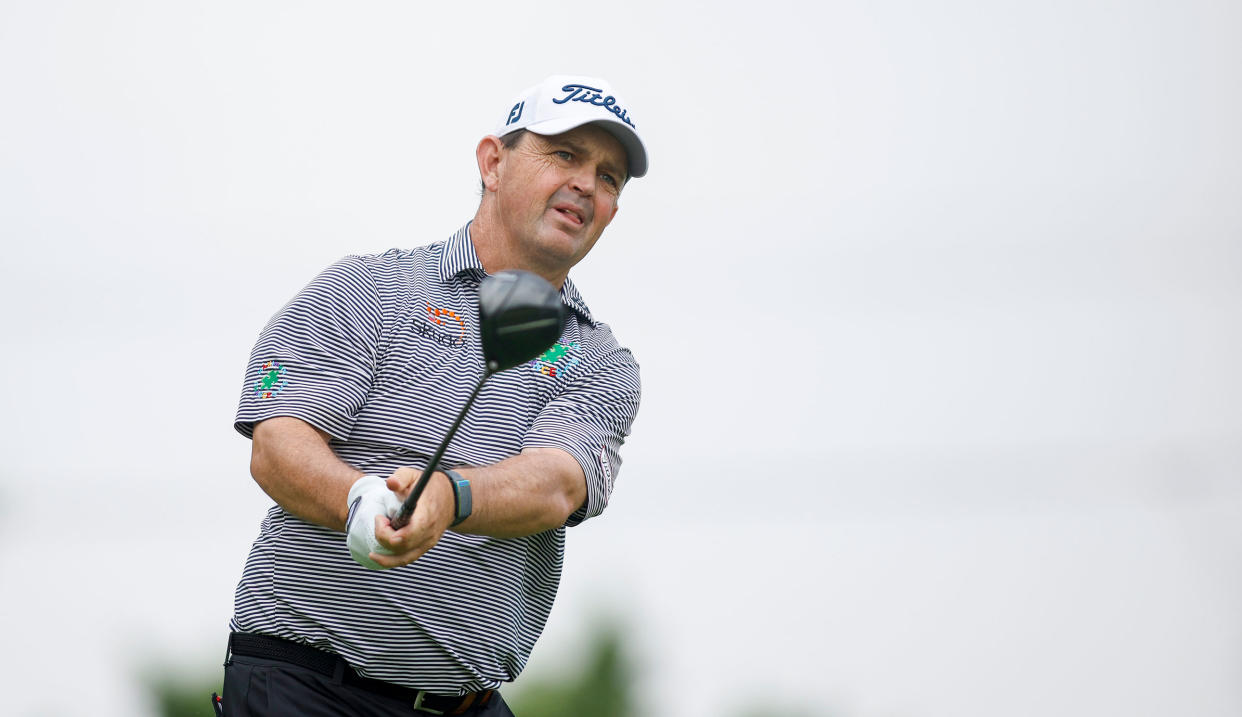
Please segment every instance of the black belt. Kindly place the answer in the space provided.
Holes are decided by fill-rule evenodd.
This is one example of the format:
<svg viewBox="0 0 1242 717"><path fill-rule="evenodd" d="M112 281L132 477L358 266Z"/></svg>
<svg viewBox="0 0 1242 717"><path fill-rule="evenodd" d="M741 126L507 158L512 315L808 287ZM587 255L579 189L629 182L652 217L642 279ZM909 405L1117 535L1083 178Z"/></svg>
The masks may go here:
<svg viewBox="0 0 1242 717"><path fill-rule="evenodd" d="M414 709L432 714L455 715L464 714L469 708L486 705L495 690L470 693L463 696L445 696L360 676L338 655L288 640L262 634L232 632L229 639L230 654L275 660L308 669L329 677L339 676L342 682L371 692L410 702Z"/></svg>

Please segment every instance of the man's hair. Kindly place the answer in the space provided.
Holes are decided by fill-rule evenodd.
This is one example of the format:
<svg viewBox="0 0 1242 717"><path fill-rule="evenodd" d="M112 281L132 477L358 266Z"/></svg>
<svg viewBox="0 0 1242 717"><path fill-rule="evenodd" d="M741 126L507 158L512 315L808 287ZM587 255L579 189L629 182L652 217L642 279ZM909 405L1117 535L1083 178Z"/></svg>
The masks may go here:
<svg viewBox="0 0 1242 717"><path fill-rule="evenodd" d="M505 149L513 149L529 131L525 129L519 129L507 134L500 138ZM482 179L480 181L480 196L482 197L486 191L486 187Z"/></svg>
<svg viewBox="0 0 1242 717"><path fill-rule="evenodd" d="M529 131L525 129L520 129L507 134L500 138L503 144L506 149L512 149Z"/></svg>

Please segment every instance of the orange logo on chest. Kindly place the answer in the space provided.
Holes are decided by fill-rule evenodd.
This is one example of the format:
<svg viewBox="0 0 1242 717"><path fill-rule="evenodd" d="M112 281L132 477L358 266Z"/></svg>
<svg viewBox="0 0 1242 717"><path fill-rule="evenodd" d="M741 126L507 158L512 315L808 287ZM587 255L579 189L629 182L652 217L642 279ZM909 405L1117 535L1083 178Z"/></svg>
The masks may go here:
<svg viewBox="0 0 1242 717"><path fill-rule="evenodd" d="M429 316L429 320L440 326L446 326L446 320L440 317L446 317L456 322L464 333L465 327L465 323L456 313L451 310L438 308L434 308L428 303L426 303L426 309Z"/></svg>
<svg viewBox="0 0 1242 717"><path fill-rule="evenodd" d="M428 324L416 324L415 329L419 335L441 345L457 348L463 346L465 342L466 326L464 320L453 311L448 309L436 308L425 302Z"/></svg>

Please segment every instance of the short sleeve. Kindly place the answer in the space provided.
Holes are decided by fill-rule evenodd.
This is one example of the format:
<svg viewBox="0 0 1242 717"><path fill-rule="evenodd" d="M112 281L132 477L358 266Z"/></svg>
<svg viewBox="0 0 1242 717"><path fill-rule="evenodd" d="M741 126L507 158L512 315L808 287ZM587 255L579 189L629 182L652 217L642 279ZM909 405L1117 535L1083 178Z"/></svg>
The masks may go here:
<svg viewBox="0 0 1242 717"><path fill-rule="evenodd" d="M270 320L254 345L244 379L234 428L251 438L255 423L277 416L297 417L340 440L348 438L357 415L372 385L382 330L382 309L375 283L362 257L351 256L340 260L319 274Z"/></svg>
<svg viewBox="0 0 1242 717"><path fill-rule="evenodd" d="M563 391L546 405L536 418L523 440L523 447L555 447L567 451L579 462L586 476L587 498L583 506L570 516L566 525L573 526L602 513L608 502L621 463L620 448L628 434L639 407L641 391L639 367L629 350L616 347L596 367L578 374Z"/></svg>

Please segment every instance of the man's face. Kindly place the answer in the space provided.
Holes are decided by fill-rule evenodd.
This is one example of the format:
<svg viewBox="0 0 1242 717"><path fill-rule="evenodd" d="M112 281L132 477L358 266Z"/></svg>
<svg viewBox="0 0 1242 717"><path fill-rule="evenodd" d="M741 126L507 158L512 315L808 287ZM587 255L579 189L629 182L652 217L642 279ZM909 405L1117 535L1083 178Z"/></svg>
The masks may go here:
<svg viewBox="0 0 1242 717"><path fill-rule="evenodd" d="M497 197L501 220L517 246L511 247L534 267L557 273L565 273L589 252L617 211L619 195L626 180L626 154L621 144L605 130L587 125L556 136L543 136L527 132L514 147L504 150L499 169Z"/></svg>

